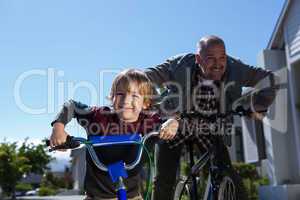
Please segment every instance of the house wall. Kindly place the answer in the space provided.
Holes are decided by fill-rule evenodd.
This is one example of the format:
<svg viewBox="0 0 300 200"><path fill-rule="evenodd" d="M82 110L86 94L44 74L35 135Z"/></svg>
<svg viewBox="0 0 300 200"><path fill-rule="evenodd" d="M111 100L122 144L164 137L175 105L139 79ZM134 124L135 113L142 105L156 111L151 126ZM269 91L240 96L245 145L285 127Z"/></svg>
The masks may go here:
<svg viewBox="0 0 300 200"><path fill-rule="evenodd" d="M300 59L300 1L298 0L292 0L291 3L290 8L284 21L284 25L283 25L285 37L285 41L288 47L287 51L289 56L291 60L291 62L293 62Z"/></svg>
<svg viewBox="0 0 300 200"><path fill-rule="evenodd" d="M269 177L272 185L278 185L290 183L296 183L298 178L294 174L297 167L297 155L294 148L297 145L292 145L295 143L294 136L295 133L294 128L292 112L292 108L289 100L290 96L289 84L287 84L288 78L288 70L286 60L286 52L281 50L264 50L260 55L258 59L259 66L266 66L266 68L275 72L280 78L281 83L286 87L278 91L277 97L270 109L270 113L264 121L264 130L266 142L266 149L267 159L263 163L264 167L267 171Z"/></svg>
<svg viewBox="0 0 300 200"><path fill-rule="evenodd" d="M288 71L289 81L289 85L291 114L294 127L293 141L291 143L292 147L292 155L296 154L293 161L297 163L294 166L298 168L292 171L298 183L300 182L300 132L299 134L300 128L300 112L298 107L300 100L300 88L299 84L300 84L299 80L300 70L300 0L292 0L291 3L290 8L287 13L283 25L284 36L286 55Z"/></svg>

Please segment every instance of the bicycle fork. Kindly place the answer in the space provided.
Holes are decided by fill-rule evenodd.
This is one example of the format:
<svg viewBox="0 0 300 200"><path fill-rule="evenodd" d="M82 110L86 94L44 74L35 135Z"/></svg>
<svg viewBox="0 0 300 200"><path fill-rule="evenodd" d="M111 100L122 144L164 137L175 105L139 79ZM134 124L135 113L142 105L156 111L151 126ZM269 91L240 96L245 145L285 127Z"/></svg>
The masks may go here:
<svg viewBox="0 0 300 200"><path fill-rule="evenodd" d="M113 183L116 183L116 188L118 200L127 200L127 194L124 182L124 178L127 178L128 176L124 166L125 166L124 162L122 161L115 163L108 165L108 171L110 176Z"/></svg>
<svg viewBox="0 0 300 200"><path fill-rule="evenodd" d="M119 177L119 180L118 180L116 188L117 192L118 200L127 200L127 198L126 189L124 184L123 179L122 177Z"/></svg>

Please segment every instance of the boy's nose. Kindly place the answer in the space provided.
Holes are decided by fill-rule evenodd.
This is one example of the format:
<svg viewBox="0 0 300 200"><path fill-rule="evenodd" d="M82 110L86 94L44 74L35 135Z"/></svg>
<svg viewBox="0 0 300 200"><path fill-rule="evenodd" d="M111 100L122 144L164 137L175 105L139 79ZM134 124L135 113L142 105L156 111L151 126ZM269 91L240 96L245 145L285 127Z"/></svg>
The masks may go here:
<svg viewBox="0 0 300 200"><path fill-rule="evenodd" d="M132 101L132 99L130 95L126 95L124 98L124 103L126 104L130 104Z"/></svg>

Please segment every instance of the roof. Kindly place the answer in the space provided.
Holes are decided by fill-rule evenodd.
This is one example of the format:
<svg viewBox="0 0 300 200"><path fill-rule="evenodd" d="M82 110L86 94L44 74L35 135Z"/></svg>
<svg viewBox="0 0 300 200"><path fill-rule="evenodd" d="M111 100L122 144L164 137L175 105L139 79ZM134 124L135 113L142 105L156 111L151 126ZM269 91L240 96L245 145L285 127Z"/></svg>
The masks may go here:
<svg viewBox="0 0 300 200"><path fill-rule="evenodd" d="M277 21L274 29L270 39L267 46L267 49L276 49L281 48L282 43L283 39L283 30L282 28L284 20L287 14L287 12L293 0L285 0L285 2L280 14L280 15Z"/></svg>

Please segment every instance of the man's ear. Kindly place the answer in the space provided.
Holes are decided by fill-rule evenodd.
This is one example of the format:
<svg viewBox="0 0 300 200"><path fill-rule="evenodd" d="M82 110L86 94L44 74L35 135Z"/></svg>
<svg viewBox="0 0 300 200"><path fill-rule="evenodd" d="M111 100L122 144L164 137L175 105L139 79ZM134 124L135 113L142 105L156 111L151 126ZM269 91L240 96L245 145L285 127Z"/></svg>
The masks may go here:
<svg viewBox="0 0 300 200"><path fill-rule="evenodd" d="M202 61L201 56L197 53L196 55L195 53L196 64L200 64L201 66Z"/></svg>

